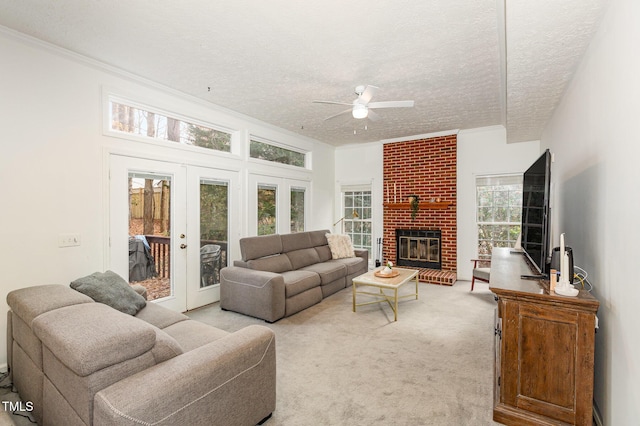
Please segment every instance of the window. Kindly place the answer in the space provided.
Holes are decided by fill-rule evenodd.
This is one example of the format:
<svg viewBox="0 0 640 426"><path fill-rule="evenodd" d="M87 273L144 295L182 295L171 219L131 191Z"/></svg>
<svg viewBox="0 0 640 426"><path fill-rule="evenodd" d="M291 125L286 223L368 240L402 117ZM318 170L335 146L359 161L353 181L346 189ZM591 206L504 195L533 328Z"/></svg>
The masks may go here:
<svg viewBox="0 0 640 426"><path fill-rule="evenodd" d="M522 196L522 175L495 175L478 177L476 179L477 211L478 239L478 254L480 258L491 257L492 247L513 247L520 233Z"/></svg>
<svg viewBox="0 0 640 426"><path fill-rule="evenodd" d="M231 152L231 133L205 126L188 122L183 120L121 103L110 101L110 129L117 132L122 132L160 140L176 142L185 145L195 146L225 152Z"/></svg>
<svg viewBox="0 0 640 426"><path fill-rule="evenodd" d="M301 167L305 167L305 153L300 152L263 142L257 141L252 139L250 142L250 157L263 160Z"/></svg>
<svg viewBox="0 0 640 426"><path fill-rule="evenodd" d="M366 249L369 253L369 259L372 259L372 213L371 190L351 190L343 188L343 215L344 219L343 224L344 233L350 235L354 248L359 249Z"/></svg>
<svg viewBox="0 0 640 426"><path fill-rule="evenodd" d="M277 222L276 218L277 210L277 187L268 185L259 185L257 197L258 197L258 223L257 225L258 235L269 235L277 233Z"/></svg>
<svg viewBox="0 0 640 426"><path fill-rule="evenodd" d="M291 222L290 233L301 232L305 230L305 221L304 223L305 215L305 188L298 188L292 187L290 193L290 212Z"/></svg>

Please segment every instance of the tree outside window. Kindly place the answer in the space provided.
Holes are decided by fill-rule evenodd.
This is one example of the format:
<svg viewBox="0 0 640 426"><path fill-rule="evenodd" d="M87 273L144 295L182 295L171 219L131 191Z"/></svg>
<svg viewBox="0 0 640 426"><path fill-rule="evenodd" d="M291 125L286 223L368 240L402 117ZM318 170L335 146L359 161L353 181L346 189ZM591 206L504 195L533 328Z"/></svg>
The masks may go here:
<svg viewBox="0 0 640 426"><path fill-rule="evenodd" d="M290 232L301 232L305 230L305 188L291 188L290 197L290 203L291 223Z"/></svg>
<svg viewBox="0 0 640 426"><path fill-rule="evenodd" d="M263 185L259 185L257 197L258 197L258 235L271 235L277 233L276 220L277 209L276 206L277 195L275 186Z"/></svg>
<svg viewBox="0 0 640 426"><path fill-rule="evenodd" d="M521 220L522 190L522 175L494 175L477 177L476 182L478 239L478 257L483 258L490 258L493 247L514 247L516 240L520 234Z"/></svg>
<svg viewBox="0 0 640 426"><path fill-rule="evenodd" d="M354 248L367 250L369 254L369 258L372 259L372 199L370 190L352 191L343 191L343 199L344 233L350 235Z"/></svg>

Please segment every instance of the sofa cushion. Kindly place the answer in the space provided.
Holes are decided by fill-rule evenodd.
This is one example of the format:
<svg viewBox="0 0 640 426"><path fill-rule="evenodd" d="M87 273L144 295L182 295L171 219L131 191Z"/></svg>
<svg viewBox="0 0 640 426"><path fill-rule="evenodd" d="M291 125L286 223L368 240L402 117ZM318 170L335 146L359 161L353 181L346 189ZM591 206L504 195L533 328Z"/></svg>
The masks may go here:
<svg viewBox="0 0 640 426"><path fill-rule="evenodd" d="M326 234L327 241L332 254L332 259L339 259L344 258L355 257L355 252L349 235L335 234Z"/></svg>
<svg viewBox="0 0 640 426"><path fill-rule="evenodd" d="M250 269L278 273L289 271L293 269L290 261L287 255L283 254L276 255L262 258L250 260L247 263Z"/></svg>
<svg viewBox="0 0 640 426"><path fill-rule="evenodd" d="M156 341L156 334L151 326L136 318L126 315L100 303L93 303L68 306L42 314L32 321L34 333L55 356L78 376L84 377L96 371L138 356L152 349Z"/></svg>
<svg viewBox="0 0 640 426"><path fill-rule="evenodd" d="M299 233L281 234L282 246L282 252L287 253L296 250L304 249L312 247L310 236L308 232L297 232Z"/></svg>
<svg viewBox="0 0 640 426"><path fill-rule="evenodd" d="M286 255L289 259L291 263L293 271L312 264L319 263L320 259L317 252L314 248L307 248L305 249L300 249L292 251L286 253Z"/></svg>
<svg viewBox="0 0 640 426"><path fill-rule="evenodd" d="M200 322L191 320L176 323L162 330L175 339L183 350L187 352L229 335L230 333Z"/></svg>
<svg viewBox="0 0 640 426"><path fill-rule="evenodd" d="M7 303L13 312L18 316L30 327L33 319L43 313L66 306L83 303L94 303L93 299L74 290L66 286L58 284L52 285L44 285L32 287L28 287L12 291L7 296Z"/></svg>
<svg viewBox="0 0 640 426"><path fill-rule="evenodd" d="M332 262L324 262L305 267L300 270L304 271L315 272L320 276L321 281L321 285L328 284L347 275L346 270L347 272L346 266L340 263Z"/></svg>
<svg viewBox="0 0 640 426"><path fill-rule="evenodd" d="M94 301L105 304L117 310L130 315L134 315L146 305L146 300L131 287L128 282L113 271L107 271L103 273L96 272L88 276L77 279L70 283L71 288L91 297Z"/></svg>
<svg viewBox="0 0 640 426"><path fill-rule="evenodd" d="M154 358L155 363L158 364L183 353L184 351L180 344L172 337L161 329L152 326L156 334L156 341L151 351Z"/></svg>
<svg viewBox="0 0 640 426"><path fill-rule="evenodd" d="M328 245L324 245L322 246L318 246L314 247L314 248L318 254L320 261L321 262L325 262L332 259L332 254L330 249Z"/></svg>
<svg viewBox="0 0 640 426"><path fill-rule="evenodd" d="M165 307L152 302L150 302L136 314L136 318L140 319L158 328L163 329L175 323L190 319L186 315L173 311Z"/></svg>
<svg viewBox="0 0 640 426"><path fill-rule="evenodd" d="M319 230L315 231L308 231L308 232L312 247L325 246L328 244L326 236L326 234L331 233L329 230Z"/></svg>
<svg viewBox="0 0 640 426"><path fill-rule="evenodd" d="M294 296L321 284L321 278L317 273L309 271L297 270L293 271L285 272L282 275L284 279L285 287L285 297L288 298Z"/></svg>
<svg viewBox="0 0 640 426"><path fill-rule="evenodd" d="M245 261L278 254L283 253L281 237L278 233L273 235L270 235L241 238L239 242L241 251L242 260Z"/></svg>
<svg viewBox="0 0 640 426"><path fill-rule="evenodd" d="M363 270L363 268L366 273L367 266L364 259L360 257L355 257L353 258L347 258L330 260L329 263L336 263L341 264L345 266L347 270L347 276Z"/></svg>

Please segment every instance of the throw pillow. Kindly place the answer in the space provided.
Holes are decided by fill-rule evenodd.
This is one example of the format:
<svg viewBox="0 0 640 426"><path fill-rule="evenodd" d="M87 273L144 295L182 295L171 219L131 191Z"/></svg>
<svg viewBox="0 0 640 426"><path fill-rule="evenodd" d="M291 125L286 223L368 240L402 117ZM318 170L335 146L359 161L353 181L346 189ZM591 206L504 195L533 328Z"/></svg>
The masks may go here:
<svg viewBox="0 0 640 426"><path fill-rule="evenodd" d="M334 259L351 258L355 257L354 249L349 235L337 234L331 234L327 233L326 236L330 250L331 250L333 260Z"/></svg>
<svg viewBox="0 0 640 426"><path fill-rule="evenodd" d="M129 283L113 271L107 271L103 273L97 272L85 277L77 279L70 283L70 287L79 292L91 297L94 301L105 304L124 313L131 315L137 314L140 310L146 306L146 300L132 288Z"/></svg>

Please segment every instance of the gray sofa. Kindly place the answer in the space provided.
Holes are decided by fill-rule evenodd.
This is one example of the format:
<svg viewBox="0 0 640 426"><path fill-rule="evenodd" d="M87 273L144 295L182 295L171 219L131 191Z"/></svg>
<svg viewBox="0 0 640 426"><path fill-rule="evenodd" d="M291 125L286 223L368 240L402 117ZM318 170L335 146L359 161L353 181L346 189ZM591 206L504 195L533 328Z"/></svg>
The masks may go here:
<svg viewBox="0 0 640 426"><path fill-rule="evenodd" d="M275 335L268 327L253 325L230 333L190 319L186 316L149 302L135 316L126 314L66 286L48 285L21 289L8 293L8 363L14 386L23 401L33 402L33 415L40 425L254 425L269 417L275 408L276 386Z"/></svg>
<svg viewBox="0 0 640 426"><path fill-rule="evenodd" d="M234 266L221 269L220 298L221 308L273 322L296 313L318 303L324 298L350 285L353 278L368 271L368 252L364 250L355 250L355 257L334 259L326 237L328 230L304 232L242 238L240 244L242 259L234 262Z"/></svg>

